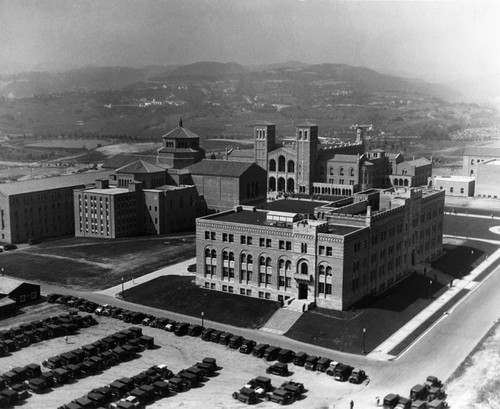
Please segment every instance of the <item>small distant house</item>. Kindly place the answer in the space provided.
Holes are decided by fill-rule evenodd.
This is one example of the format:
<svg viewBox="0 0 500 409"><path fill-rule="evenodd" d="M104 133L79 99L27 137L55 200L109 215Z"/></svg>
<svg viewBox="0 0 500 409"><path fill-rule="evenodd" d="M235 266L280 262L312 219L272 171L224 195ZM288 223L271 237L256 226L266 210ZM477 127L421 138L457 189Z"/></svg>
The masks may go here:
<svg viewBox="0 0 500 409"><path fill-rule="evenodd" d="M21 305L26 303L40 299L40 285L25 282L5 277L0 277L0 298L4 299L4 298L8 297L10 299L15 301L17 305Z"/></svg>

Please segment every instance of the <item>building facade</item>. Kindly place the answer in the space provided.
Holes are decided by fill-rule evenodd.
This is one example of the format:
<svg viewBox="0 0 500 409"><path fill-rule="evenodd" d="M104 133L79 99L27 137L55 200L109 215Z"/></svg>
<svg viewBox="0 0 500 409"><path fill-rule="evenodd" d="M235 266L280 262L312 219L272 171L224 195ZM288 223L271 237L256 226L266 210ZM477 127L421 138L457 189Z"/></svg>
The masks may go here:
<svg viewBox="0 0 500 409"><path fill-rule="evenodd" d="M385 188L393 186L415 187L425 185L432 172L432 163L423 158L405 162L402 154L388 154L380 149L365 151L364 140L364 127L358 127L356 141L352 143L320 144L318 126L311 123L304 123L296 126L294 139L278 146L276 142L276 128L274 124L263 122L254 125L254 161L268 171L267 189L269 197L295 194L333 196L351 196L358 192L373 188Z"/></svg>
<svg viewBox="0 0 500 409"><path fill-rule="evenodd" d="M234 210L198 218L196 227L197 249L197 283L204 288L273 300L301 299L325 308L344 310L367 296L382 293L408 275L415 264L431 260L442 252L444 193L425 189L402 188L397 190L371 191L338 203L332 202L318 206L312 215L288 212L287 203L283 200L283 210L260 210L250 207L239 207Z"/></svg>
<svg viewBox="0 0 500 409"><path fill-rule="evenodd" d="M450 196L473 197L475 192L475 177L461 176L433 176L429 181L429 187L438 190L444 191L446 195Z"/></svg>
<svg viewBox="0 0 500 409"><path fill-rule="evenodd" d="M4 184L0 185L0 241L12 243L26 242L30 239L41 239L74 234L74 202L73 189L82 188L90 184L97 178L108 177L109 172L90 172L72 175Z"/></svg>

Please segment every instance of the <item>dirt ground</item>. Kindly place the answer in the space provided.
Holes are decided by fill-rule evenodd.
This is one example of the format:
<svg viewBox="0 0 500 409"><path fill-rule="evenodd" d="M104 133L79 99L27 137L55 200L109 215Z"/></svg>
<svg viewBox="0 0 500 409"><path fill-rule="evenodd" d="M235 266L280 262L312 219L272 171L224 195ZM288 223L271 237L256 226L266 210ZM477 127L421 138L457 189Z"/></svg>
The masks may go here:
<svg viewBox="0 0 500 409"><path fill-rule="evenodd" d="M447 383L448 402L452 408L465 409L496 409L500 408L500 381L497 376L500 372L500 327L497 322L488 335L462 364Z"/></svg>
<svg viewBox="0 0 500 409"><path fill-rule="evenodd" d="M323 373L310 372L290 364L290 369L294 372L290 377L284 378L272 375L266 375L265 370L269 363L223 346L187 336L179 338L173 334L155 328L143 327L143 333L155 337L155 343L161 348L143 351L140 358L117 365L96 375L81 379L71 384L54 388L51 392L39 395L34 394L21 406L26 409L55 408L87 393L93 388L108 384L120 377L134 375L156 364L166 363L170 369L176 372L193 364L207 356L215 357L221 369L218 375L211 378L200 387L157 401L147 408L242 408L247 406L232 399L232 392L240 388L250 379L259 375L269 376L272 380L273 386L279 386L283 381L291 379L303 383L308 391L303 399L293 404L293 408L348 408L349 402L348 396L357 392L363 392L368 386L337 382ZM81 329L79 334L69 337L69 344L66 344L64 338L57 338L32 345L5 357L0 358L0 372L2 373L16 366L23 366L30 363L41 363L44 359L82 346L129 326L121 321L106 317L96 317L100 325ZM44 303L24 309L26 313L0 322L2 330L25 322L65 312L68 308L58 305ZM257 405L260 409L278 407L275 403L263 401ZM356 405L356 408L367 407Z"/></svg>

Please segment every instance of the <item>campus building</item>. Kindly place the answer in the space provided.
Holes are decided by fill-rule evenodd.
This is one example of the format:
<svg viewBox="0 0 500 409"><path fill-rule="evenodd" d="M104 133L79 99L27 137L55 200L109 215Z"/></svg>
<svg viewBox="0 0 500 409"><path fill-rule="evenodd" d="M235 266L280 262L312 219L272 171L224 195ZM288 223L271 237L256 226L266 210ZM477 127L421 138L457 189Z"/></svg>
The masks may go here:
<svg viewBox="0 0 500 409"><path fill-rule="evenodd" d="M473 197L475 190L475 182L476 178L467 176L433 176L429 181L429 187L438 190L444 191L446 195L450 196Z"/></svg>
<svg viewBox="0 0 500 409"><path fill-rule="evenodd" d="M415 187L425 185L432 172L432 162L422 158L406 162L401 154L388 154L381 149L365 150L363 125L357 128L356 141L351 143L321 144L319 140L318 125L307 122L296 126L294 140L284 141L280 147L276 142L276 125L266 122L261 122L254 125L254 161L268 172L267 189L269 197L298 194L307 195L338 196L351 196L358 192L373 188L385 188L393 186Z"/></svg>
<svg viewBox="0 0 500 409"><path fill-rule="evenodd" d="M12 243L25 242L32 238L41 239L74 234L74 216L73 189L83 188L99 178L108 177L109 172L92 172L49 178L2 184L0 186L0 241Z"/></svg>
<svg viewBox="0 0 500 409"><path fill-rule="evenodd" d="M196 224L197 256L197 283L204 288L261 298L284 301L291 299L301 299L321 307L338 310L345 310L366 296L382 293L410 274L415 264L432 260L442 252L444 192L417 188L400 188L383 190L372 189L335 202L312 202L304 200L277 200L266 210L243 206L239 206L232 210L198 218Z"/></svg>

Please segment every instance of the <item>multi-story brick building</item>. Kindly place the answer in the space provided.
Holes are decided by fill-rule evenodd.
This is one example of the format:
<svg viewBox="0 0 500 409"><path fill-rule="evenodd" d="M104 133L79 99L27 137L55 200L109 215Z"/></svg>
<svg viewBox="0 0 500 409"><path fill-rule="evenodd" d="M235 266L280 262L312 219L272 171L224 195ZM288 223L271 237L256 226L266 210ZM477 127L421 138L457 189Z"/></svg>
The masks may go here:
<svg viewBox="0 0 500 409"><path fill-rule="evenodd" d="M109 172L105 172L93 172L49 178L2 184L0 186L0 241L14 243L25 242L32 238L40 239L74 234L74 214L73 189L82 188L90 184L97 178L108 177Z"/></svg>
<svg viewBox="0 0 500 409"><path fill-rule="evenodd" d="M444 193L425 189L402 188L395 190L371 190L336 203L314 203L315 209L309 213L294 212L288 200L273 202L273 210L259 210L252 207L242 207L197 219L197 283L206 288L249 296L276 300L301 299L325 308L345 310L366 296L383 292L407 276L415 264L431 260L442 252Z"/></svg>
<svg viewBox="0 0 500 409"><path fill-rule="evenodd" d="M286 194L295 194L335 196L351 196L356 193L370 188L384 188L392 186L402 186L411 187L425 185L432 172L431 162L423 158L405 162L402 154L388 154L380 149L365 151L364 140L364 128L358 127L356 141L351 143L319 144L318 125L307 123L297 125L294 139L278 146L276 142L276 128L274 124L263 122L254 125L254 161L268 171L267 189L270 197Z"/></svg>

